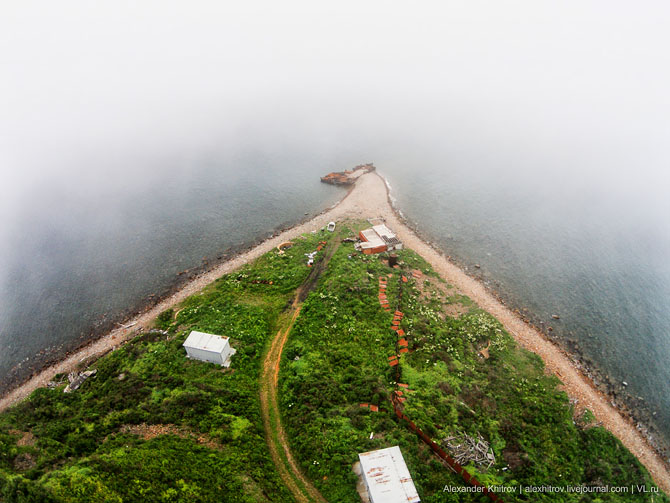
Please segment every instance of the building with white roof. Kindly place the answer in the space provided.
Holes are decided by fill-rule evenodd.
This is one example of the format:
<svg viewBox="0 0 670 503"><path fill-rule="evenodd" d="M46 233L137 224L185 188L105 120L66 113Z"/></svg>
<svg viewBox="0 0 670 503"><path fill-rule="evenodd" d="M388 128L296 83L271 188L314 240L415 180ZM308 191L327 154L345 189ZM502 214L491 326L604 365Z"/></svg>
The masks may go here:
<svg viewBox="0 0 670 503"><path fill-rule="evenodd" d="M402 243L397 237L394 232L389 229L385 224L380 224L372 227L376 234L384 241L387 246L388 251L397 250L403 249Z"/></svg>
<svg viewBox="0 0 670 503"><path fill-rule="evenodd" d="M192 331L183 344L189 358L214 363L228 367L232 356L236 352L230 345L229 337L205 333L196 331Z"/></svg>
<svg viewBox="0 0 670 503"><path fill-rule="evenodd" d="M359 237L361 241L360 246L361 251L366 254L380 253L387 251L399 250L403 248L402 243L392 230L383 224L379 224L359 232Z"/></svg>
<svg viewBox="0 0 670 503"><path fill-rule="evenodd" d="M371 228L360 231L359 236L361 240L360 247L362 252L365 254L382 253L380 252L388 251L386 245L379 235Z"/></svg>
<svg viewBox="0 0 670 503"><path fill-rule="evenodd" d="M361 473L369 495L371 503L419 503L420 499L417 492L399 447L395 446L359 454Z"/></svg>

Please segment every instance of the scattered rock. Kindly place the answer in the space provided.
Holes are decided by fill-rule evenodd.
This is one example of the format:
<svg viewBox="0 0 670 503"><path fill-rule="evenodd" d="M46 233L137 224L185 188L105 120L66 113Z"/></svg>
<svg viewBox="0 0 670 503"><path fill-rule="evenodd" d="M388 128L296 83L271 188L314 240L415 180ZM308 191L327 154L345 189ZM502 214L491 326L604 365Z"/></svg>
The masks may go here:
<svg viewBox="0 0 670 503"><path fill-rule="evenodd" d="M25 453L25 452L18 455L14 460L14 467L19 471L25 471L33 468L36 464L34 459L30 453Z"/></svg>
<svg viewBox="0 0 670 503"><path fill-rule="evenodd" d="M47 388L51 389L55 389L56 388L63 384L65 381L61 379L62 380L53 380L48 382L47 384Z"/></svg>
<svg viewBox="0 0 670 503"><path fill-rule="evenodd" d="M484 359L488 359L490 357L489 350L491 343L490 341L489 341L487 346L479 351L479 353Z"/></svg>
<svg viewBox="0 0 670 503"><path fill-rule="evenodd" d="M97 369L85 371L78 374L74 372L70 373L68 376L69 383L64 390L64 393L69 393L78 389L83 383L86 380L97 373Z"/></svg>

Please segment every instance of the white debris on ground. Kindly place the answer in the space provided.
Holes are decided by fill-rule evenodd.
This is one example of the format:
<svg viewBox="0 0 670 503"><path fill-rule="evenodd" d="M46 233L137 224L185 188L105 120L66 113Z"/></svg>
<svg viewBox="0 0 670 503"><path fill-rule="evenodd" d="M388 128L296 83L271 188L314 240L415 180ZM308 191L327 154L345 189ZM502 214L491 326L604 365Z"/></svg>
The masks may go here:
<svg viewBox="0 0 670 503"><path fill-rule="evenodd" d="M478 433L476 439L466 434L459 436L453 436L445 438L442 442L448 449L456 461L461 465L465 465L472 461L480 466L485 466L488 470L495 462L495 456L487 441Z"/></svg>
<svg viewBox="0 0 670 503"><path fill-rule="evenodd" d="M97 373L97 369L77 373L72 371L68 376L69 383L64 390L64 393L68 393L77 390L85 380Z"/></svg>
<svg viewBox="0 0 670 503"><path fill-rule="evenodd" d="M314 251L314 252L303 254L308 257L308 260L307 265L310 266L314 263L314 257L317 255L318 251Z"/></svg>

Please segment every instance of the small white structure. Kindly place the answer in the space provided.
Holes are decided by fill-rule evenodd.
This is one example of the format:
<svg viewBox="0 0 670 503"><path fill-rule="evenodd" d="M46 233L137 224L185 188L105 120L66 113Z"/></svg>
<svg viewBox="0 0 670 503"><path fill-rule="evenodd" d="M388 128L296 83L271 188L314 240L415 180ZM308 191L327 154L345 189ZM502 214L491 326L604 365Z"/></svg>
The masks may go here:
<svg viewBox="0 0 670 503"><path fill-rule="evenodd" d="M332 221L328 223L327 230L330 232L334 232L336 226L335 222Z"/></svg>
<svg viewBox="0 0 670 503"><path fill-rule="evenodd" d="M403 244L395 234L385 224L379 224L359 232L360 243L359 248L365 254L381 253L387 251L399 250L403 248Z"/></svg>
<svg viewBox="0 0 670 503"><path fill-rule="evenodd" d="M226 367L230 366L232 356L236 351L230 346L229 337L205 333L196 331L192 331L183 344L189 358L218 364Z"/></svg>
<svg viewBox="0 0 670 503"><path fill-rule="evenodd" d="M403 247L402 242L397 238L396 234L392 231L384 224L380 224L372 227L376 234L386 243L388 251L397 250L401 250Z"/></svg>
<svg viewBox="0 0 670 503"><path fill-rule="evenodd" d="M420 499L402 455L399 446L386 448L359 454L361 473L367 489L371 503L419 503Z"/></svg>

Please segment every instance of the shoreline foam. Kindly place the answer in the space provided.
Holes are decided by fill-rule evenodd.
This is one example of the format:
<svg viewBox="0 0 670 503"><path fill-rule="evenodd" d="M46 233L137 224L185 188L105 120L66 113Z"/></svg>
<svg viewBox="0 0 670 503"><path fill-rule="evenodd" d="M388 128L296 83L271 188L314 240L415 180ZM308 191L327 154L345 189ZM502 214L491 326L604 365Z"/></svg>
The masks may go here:
<svg viewBox="0 0 670 503"><path fill-rule="evenodd" d="M530 327L559 348L596 389L601 392L619 413L628 420L632 421L636 428L659 456L665 465L670 467L670 438L664 437L654 421L653 413L647 404L640 402L640 398L633 395L623 386L615 381L601 368L575 345L576 341L565 340L556 332L550 332L546 329L551 321L542 320L526 308L512 296L506 295L498 282L483 275L474 263L469 263L464 259L445 254L435 243L439 240L429 232L419 228L419 224L407 217L397 205L397 200L392 194L392 185L383 173L377 172L383 178L389 192L389 203L399 219L420 239L435 250L471 278L484 286L488 293ZM585 408L576 403L577 410Z"/></svg>
<svg viewBox="0 0 670 503"><path fill-rule="evenodd" d="M279 244L303 233L323 227L331 220L335 221L347 218L383 217L406 245L427 260L440 275L500 321L521 346L538 354L545 363L546 369L559 377L567 394L592 411L599 422L622 441L649 471L657 485L670 494L670 470L656 451L635 427L632 420L610 405L608 398L576 367L570 355L517 315L479 281L471 277L431 244L424 241L405 222L405 218L393 207L388 182L380 175L373 172L362 176L337 205L268 239L207 271L186 284L176 292L123 325L133 324L134 331L123 327L115 329L55 364L50 366L0 398L0 411L22 400L39 387L43 387L57 374L71 371L84 361L100 357L134 336L138 330L150 328L152 321L157 315L205 287L209 283L267 252Z"/></svg>

